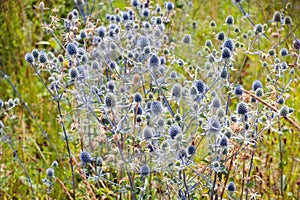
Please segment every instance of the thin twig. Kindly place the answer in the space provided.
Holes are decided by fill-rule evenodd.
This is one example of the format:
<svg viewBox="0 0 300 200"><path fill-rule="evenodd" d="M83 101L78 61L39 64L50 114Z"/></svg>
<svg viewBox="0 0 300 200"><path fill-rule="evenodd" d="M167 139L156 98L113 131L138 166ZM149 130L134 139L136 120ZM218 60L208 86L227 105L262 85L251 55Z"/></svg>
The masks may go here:
<svg viewBox="0 0 300 200"><path fill-rule="evenodd" d="M255 95L244 89L242 89L243 92L250 96L254 98L258 101L270 108L274 111L278 113L278 110L273 106L268 103ZM299 131L300 131L300 126L292 119L286 116L287 117L282 117L287 121L294 127Z"/></svg>

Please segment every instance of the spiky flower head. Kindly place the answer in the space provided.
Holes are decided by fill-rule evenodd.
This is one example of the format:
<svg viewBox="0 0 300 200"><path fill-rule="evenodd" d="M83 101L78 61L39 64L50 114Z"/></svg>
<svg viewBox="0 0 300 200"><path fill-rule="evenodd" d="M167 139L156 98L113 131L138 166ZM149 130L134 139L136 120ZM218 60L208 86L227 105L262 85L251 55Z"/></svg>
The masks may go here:
<svg viewBox="0 0 300 200"><path fill-rule="evenodd" d="M150 67L158 67L160 64L160 60L158 56L154 54L152 55L151 55L148 61Z"/></svg>
<svg viewBox="0 0 300 200"><path fill-rule="evenodd" d="M279 22L280 24L281 20L281 13L279 11L275 11L274 15L273 13L273 17L272 21L277 22Z"/></svg>
<svg viewBox="0 0 300 200"><path fill-rule="evenodd" d="M179 84L177 83L173 85L172 90L171 92L173 97L177 98L181 98L182 96L182 86Z"/></svg>
<svg viewBox="0 0 300 200"><path fill-rule="evenodd" d="M140 169L140 175L142 176L146 176L150 173L150 169L148 165L143 165Z"/></svg>
<svg viewBox="0 0 300 200"><path fill-rule="evenodd" d="M146 140L151 140L153 133L151 132L153 132L151 128L146 127L143 132L144 138Z"/></svg>
<svg viewBox="0 0 300 200"><path fill-rule="evenodd" d="M169 129L169 133L172 139L174 139L177 135L182 133L181 128L176 124L172 124Z"/></svg>
<svg viewBox="0 0 300 200"><path fill-rule="evenodd" d="M229 15L229 17L228 15L225 21L226 24L230 25L234 24L234 20L233 16Z"/></svg>
<svg viewBox="0 0 300 200"><path fill-rule="evenodd" d="M67 51L69 55L76 55L78 51L76 44L72 42L68 43L68 44L66 48Z"/></svg>
<svg viewBox="0 0 300 200"><path fill-rule="evenodd" d="M162 113L163 109L161 102L160 102L156 100L157 101L153 101L151 104L150 108L151 112L155 115L158 115Z"/></svg>
<svg viewBox="0 0 300 200"><path fill-rule="evenodd" d="M225 47L222 49L222 59L226 60L231 58L231 52L229 48Z"/></svg>
<svg viewBox="0 0 300 200"><path fill-rule="evenodd" d="M205 83L201 80L198 80L195 84L195 85L197 89L198 93L204 93L206 91L206 87Z"/></svg>
<svg viewBox="0 0 300 200"><path fill-rule="evenodd" d="M192 39L190 34L185 34L182 39L182 42L185 44L190 44Z"/></svg>
<svg viewBox="0 0 300 200"><path fill-rule="evenodd" d="M230 51L233 51L234 47L234 43L232 39L228 38L228 40L227 38L223 44L223 48L227 47Z"/></svg>
<svg viewBox="0 0 300 200"><path fill-rule="evenodd" d="M235 190L235 186L234 182L230 182L227 187L227 190L231 192L234 192Z"/></svg>
<svg viewBox="0 0 300 200"><path fill-rule="evenodd" d="M25 60L29 63L32 64L34 61L34 57L31 53L27 53L25 56Z"/></svg>
<svg viewBox="0 0 300 200"><path fill-rule="evenodd" d="M54 175L54 169L52 168L48 168L46 171L47 177L53 177Z"/></svg>
<svg viewBox="0 0 300 200"><path fill-rule="evenodd" d="M108 93L105 98L104 100L105 104L105 106L109 108L113 108L115 107L117 103L115 95L112 93Z"/></svg>
<svg viewBox="0 0 300 200"><path fill-rule="evenodd" d="M170 11L174 9L174 4L171 2L167 2L166 1L165 6L168 12L169 11Z"/></svg>
<svg viewBox="0 0 300 200"><path fill-rule="evenodd" d="M247 105L244 103L242 102L238 104L237 107L237 113L241 115L243 115L247 114L248 110Z"/></svg>
<svg viewBox="0 0 300 200"><path fill-rule="evenodd" d="M261 81L257 80L255 80L252 84L252 90L255 91L259 88L262 88L263 87Z"/></svg>
<svg viewBox="0 0 300 200"><path fill-rule="evenodd" d="M92 158L89 152L85 151L82 151L80 154L80 159L82 163L87 164L85 163L90 163L92 160Z"/></svg>
<svg viewBox="0 0 300 200"><path fill-rule="evenodd" d="M190 145L188 148L188 150L187 150L189 155L194 155L196 152L196 147L194 145Z"/></svg>

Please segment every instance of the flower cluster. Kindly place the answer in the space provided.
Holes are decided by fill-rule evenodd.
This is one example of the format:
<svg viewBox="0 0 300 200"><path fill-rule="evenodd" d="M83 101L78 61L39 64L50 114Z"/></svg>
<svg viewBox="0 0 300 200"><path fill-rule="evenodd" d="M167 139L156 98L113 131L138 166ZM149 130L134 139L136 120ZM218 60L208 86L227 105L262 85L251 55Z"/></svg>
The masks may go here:
<svg viewBox="0 0 300 200"><path fill-rule="evenodd" d="M223 191L227 188L229 196L234 196L236 187L233 181L226 186L228 178L234 181L234 174L228 175L228 171L241 166L229 167L228 163L234 158L244 162L244 157L257 146L263 133L270 128L281 130L278 120L288 118L293 109L284 104L288 87L293 81L294 69L290 69L291 54L299 52L299 40L294 40L294 50L278 46L267 53L259 49L259 42L271 39L265 35L266 25L256 24L254 29L244 33L242 38L234 36L230 31L236 20L230 14L224 21L228 29L215 34L215 40L206 40L203 52L198 55L205 63L201 64L180 55L178 46L183 49L195 48L194 38L188 33L182 34L175 46L171 29L171 23L175 7L173 2L166 2L163 7L150 5L148 1L142 3L137 0L133 0L130 8L116 11L112 14L107 14L102 24L87 20L82 21L77 10L70 12L63 24L56 23L53 27L64 27L65 37L61 43L64 51L59 54L35 49L24 57L39 76L57 105L67 146L71 145L69 135L83 142L82 152L76 152L88 177L97 180L107 181L106 172L108 166L113 169L127 172L131 191L147 182L133 184L129 173L139 173L143 181L149 174L163 173L162 182L172 185L173 190L178 192L180 197L185 195L197 197L196 188L215 196L215 190ZM262 77L252 83L252 87L247 90L237 81L241 78L242 67L237 69L235 63L241 53L247 50L247 54L253 54L262 59L263 67L268 73L267 81ZM274 13L273 21L291 27L291 18L281 18L281 13ZM54 176L54 169L49 167L46 171L48 179ZM84 15L82 4L77 2L80 12ZM48 74L48 80L43 80L42 73ZM190 171L190 178L185 177L185 171ZM172 176L179 170L179 177ZM235 32L241 32L239 28L235 26ZM245 46L246 41L250 41L249 46ZM205 167L201 160L209 164ZM296 65L300 58L296 56ZM253 166L253 157L249 164ZM215 184L219 175L219 184ZM118 183L117 187L126 187ZM211 26L217 26L212 21Z"/></svg>

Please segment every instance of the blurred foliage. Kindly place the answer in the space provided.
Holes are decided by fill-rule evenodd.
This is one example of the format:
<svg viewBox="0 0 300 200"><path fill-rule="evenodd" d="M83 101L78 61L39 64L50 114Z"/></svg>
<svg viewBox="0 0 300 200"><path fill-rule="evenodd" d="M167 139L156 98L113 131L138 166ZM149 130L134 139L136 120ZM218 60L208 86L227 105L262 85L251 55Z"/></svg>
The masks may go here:
<svg viewBox="0 0 300 200"><path fill-rule="evenodd" d="M49 136L62 156L67 166L67 159L64 141L59 138L60 127L57 122L57 113L45 89L24 59L25 54L35 48L51 50L57 46L52 45L54 40L42 27L43 19L41 12L37 8L40 1L28 0L0 0L0 57L4 65L0 69L10 76L11 80L16 86L24 99L28 104L39 121L48 132ZM194 33L194 54L197 50L197 45L203 46L206 40L214 38L217 32L223 29L222 25L227 15L232 14L237 20L242 18L242 13L234 5L231 0L193 0L193 6L188 6L186 0L175 0L177 21L172 23L174 36L178 34L178 38L174 37L174 41L180 39L184 32L192 32L192 23L196 21L197 27ZM13 126L16 131L12 134L12 139L16 147L20 158L25 164L33 180L35 189L39 192L38 196L44 197L46 193L41 181L45 176L45 171L56 158L46 141L32 121L24 108L19 107L17 117ZM17 199L25 197L29 192L23 172L13 159L14 155L7 144L0 143L0 198ZM299 168L295 169L299 161L299 133L286 134L287 143L285 164L287 169L286 179L287 185L285 190L295 192L299 188L293 188L300 181ZM251 19L256 23L268 23L276 9L283 11L283 1L273 0L249 0L249 10L251 14ZM260 61L258 63L255 57L249 57L243 72L241 81L246 89L250 89L253 80L264 77ZM73 1L59 0L55 1L47 0L44 5L48 8L45 15L51 14L53 8L57 9L57 16L63 20L75 7ZM300 20L299 15L300 5L298 0L290 0L290 8L285 11L294 19L295 35L300 36L298 27ZM300 120L300 87L295 83L288 104L295 109L295 118ZM268 135L269 140L264 141L263 151L269 152L267 159L275 155L274 160L278 158L278 146L274 147L276 136ZM16 96L6 81L0 80L0 97L4 100ZM103 16L111 8L106 0L102 5L96 1L93 17ZM64 199L65 195L59 184L54 185L56 199ZM125 9L126 1L116 0L112 3L115 8ZM69 182L63 178L71 175L61 170L56 173L65 183L70 188ZM249 26L248 20L244 18L237 21L237 27ZM211 20L215 20L218 26L216 30L208 26ZM75 157L80 151L79 146L71 146ZM248 1L244 0L242 3L248 11ZM257 160L257 164L265 165L263 160ZM276 183L276 176L273 176L272 181ZM38 43L47 40L49 44ZM206 61L199 61L200 65ZM272 170L268 164L268 170ZM90 4L94 1L89 0Z"/></svg>

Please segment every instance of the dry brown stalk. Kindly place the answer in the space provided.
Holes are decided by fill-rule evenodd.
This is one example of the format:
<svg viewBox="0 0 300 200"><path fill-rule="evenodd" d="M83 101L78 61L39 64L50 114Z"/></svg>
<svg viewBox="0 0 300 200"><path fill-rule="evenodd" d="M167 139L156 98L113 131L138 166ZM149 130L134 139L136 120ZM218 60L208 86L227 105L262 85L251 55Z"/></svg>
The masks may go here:
<svg viewBox="0 0 300 200"><path fill-rule="evenodd" d="M75 164L76 165L79 172L79 174L82 179L88 190L89 195L92 197L92 200L97 200L97 199L88 181L85 176L85 175L82 170L81 167L76 160L76 159L73 158L73 160Z"/></svg>
<svg viewBox="0 0 300 200"><path fill-rule="evenodd" d="M67 195L70 200L74 200L73 199L68 190L64 184L60 179L56 177L55 179L58 183L59 181L59 183L62 187L64 191Z"/></svg>
<svg viewBox="0 0 300 200"><path fill-rule="evenodd" d="M268 103L255 95L244 89L242 89L244 93L245 93L250 96L254 98L263 104L270 108L274 111L278 113L278 110L273 106ZM300 131L300 126L292 119L288 117L282 117L287 121L299 131Z"/></svg>

